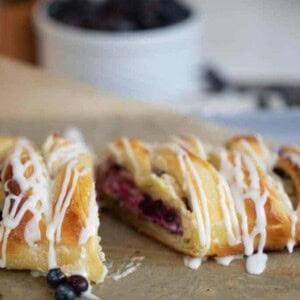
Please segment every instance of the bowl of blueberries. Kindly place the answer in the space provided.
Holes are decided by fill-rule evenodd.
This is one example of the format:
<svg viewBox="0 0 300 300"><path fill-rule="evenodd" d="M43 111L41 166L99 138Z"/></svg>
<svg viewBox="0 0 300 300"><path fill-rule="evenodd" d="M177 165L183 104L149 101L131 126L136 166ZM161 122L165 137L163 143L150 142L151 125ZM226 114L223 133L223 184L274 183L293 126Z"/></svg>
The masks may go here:
<svg viewBox="0 0 300 300"><path fill-rule="evenodd" d="M198 73L201 60L202 18L198 12L187 1L173 0L51 0L45 3L41 3L36 6L33 16L36 31L38 60L41 65L53 71L81 81L86 82L116 94L131 98L155 102L163 100L167 101L180 99L198 88Z"/></svg>

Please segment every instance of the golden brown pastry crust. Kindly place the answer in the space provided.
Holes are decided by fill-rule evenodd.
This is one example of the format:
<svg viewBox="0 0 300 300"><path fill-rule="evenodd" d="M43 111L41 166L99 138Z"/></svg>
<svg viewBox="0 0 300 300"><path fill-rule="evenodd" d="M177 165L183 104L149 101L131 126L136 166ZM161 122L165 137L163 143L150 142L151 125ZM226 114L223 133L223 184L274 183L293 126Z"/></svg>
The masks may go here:
<svg viewBox="0 0 300 300"><path fill-rule="evenodd" d="M216 255L223 255L239 253L242 247L240 242L233 245L229 245L224 222L223 214L219 197L219 191L218 187L220 178L213 166L206 161L191 153L184 150L174 143L148 146L137 140L120 139L108 146L105 161L102 165L101 181L112 164L120 165L129 172L134 182L141 191L153 199L161 199L164 203L177 210L180 214L183 230L183 236L176 236L160 226L149 221L142 220L135 215L123 209L118 208L118 204L106 195L105 202L113 211L139 230L157 239L180 252L193 256ZM207 224L203 225L205 237L199 237L196 214L191 199L191 190L186 187L188 177L192 186L192 192L196 192L195 200L201 215L208 217ZM231 199L229 188L224 199L226 206ZM200 192L198 184L200 180L202 188ZM186 168L184 173L182 167ZM240 232L236 232L237 237Z"/></svg>
<svg viewBox="0 0 300 300"><path fill-rule="evenodd" d="M300 200L300 147L295 145L287 145L280 149L278 158L274 167L274 170L279 176L283 182L284 186L292 201L293 206L297 213L298 220L297 225L296 235L298 243L300 240L300 226L299 222L300 218L300 204L299 206Z"/></svg>
<svg viewBox="0 0 300 300"><path fill-rule="evenodd" d="M159 199L179 212L183 227L183 236L177 236L169 232L161 226L150 221L145 220L120 205L120 201L106 195L104 201L116 215L139 230L180 252L193 256L224 256L245 253L249 255L259 247L266 250L282 250L290 243L294 243L292 213L289 200L277 178L273 176L269 170L273 157L270 151L258 136L236 136L226 144L227 148L219 151L201 154L202 150L208 148L203 146L201 142L194 137L184 136L172 138L171 143L155 145L147 145L138 140L120 139L111 144L107 147L104 161L100 167L100 184L105 179L106 173L112 165L117 165L127 170L134 183L143 194L148 196L155 200ZM188 181L192 184L202 216L202 220L205 224L205 211L209 217L209 225L205 226L205 238L201 240L197 223L196 211L192 204L191 197L191 190L187 189ZM239 182L244 186L242 193L244 212L238 207L241 200L237 199L236 176L241 177L243 182ZM231 170L232 174L226 174L223 169L224 159ZM224 203L224 193L220 192L220 183L226 191ZM246 238L253 239L252 246L250 242L244 242ZM264 219L267 226L258 226ZM245 232L244 221L247 226L247 235ZM266 239L264 243L261 235L265 235ZM182 163L187 167L184 173ZM233 174L239 167L238 174ZM205 210L204 203L208 203ZM200 184L202 192L198 189ZM262 217L256 216L262 213Z"/></svg>
<svg viewBox="0 0 300 300"><path fill-rule="evenodd" d="M23 145L19 146L20 140L16 140L14 152L17 147L21 147L21 161L25 171L24 176L27 180L19 182L16 174L15 153L8 154L5 168L2 173L2 184L8 187L5 194L5 203L9 208L9 197L23 195L17 210L20 210L31 201L29 196L35 196L42 184L49 184L49 196L45 193L43 197L34 202L35 207L26 209L19 223L9 233L6 247L2 247L5 239L2 237L0 244L0 249L5 250L6 258L2 266L9 269L24 269L46 271L55 265L62 267L63 271L70 274L79 273L84 274L90 281L97 282L103 280L106 270L102 262L103 256L99 243L100 239L97 234L98 223L93 176L93 158L89 152L80 147L75 151L76 147L72 148L73 152L68 154L64 146L69 145L74 146L72 142L55 135L48 138L43 147L43 158L39 153L28 141L22 140ZM32 245L26 239L26 230L37 211L41 212L41 217L38 223L40 238L32 240ZM49 251L50 247L49 228L53 228L57 231L61 225L61 231L60 238L53 237L54 259L50 258ZM21 195L22 186L32 180L34 172L41 170L40 178L35 181L36 188L29 187ZM69 194L69 204L58 219L58 205L59 199L63 199L62 204L66 203ZM7 218L4 214L0 227L1 232L7 228L3 223ZM91 215L91 207L96 211L96 215ZM48 159L52 159L51 164ZM29 166L25 167L26 162Z"/></svg>
<svg viewBox="0 0 300 300"><path fill-rule="evenodd" d="M254 170L258 176L259 184L259 191L262 196L265 190L268 194L264 207L264 211L266 216L266 230L267 234L266 241L264 248L267 250L280 250L285 248L291 236L291 222L289 212L284 202L277 182L256 164L256 161L252 161ZM228 161L233 167L237 167L237 158L240 157L242 176L244 176L245 190L246 193L252 191L250 186L251 182L249 167L245 162L245 156L240 156L236 151L225 151L224 155L226 156ZM257 223L256 212L253 198L250 196L245 199L245 206L248 228L249 232L252 232L256 223ZM216 153L211 156L212 161L222 173L222 168L220 160L221 158ZM255 244L254 248L256 250L259 238L255 238ZM236 184L229 179L229 184L231 188ZM234 189L232 189L233 195L235 197ZM240 224L241 222L241 215L239 214ZM234 177L233 180L237 180Z"/></svg>
<svg viewBox="0 0 300 300"><path fill-rule="evenodd" d="M263 170L268 170L269 166L274 163L274 158L269 149L265 144L261 137L258 135L254 135L241 135L235 136L226 142L226 147L228 150L235 151L242 153L251 157L254 162Z"/></svg>

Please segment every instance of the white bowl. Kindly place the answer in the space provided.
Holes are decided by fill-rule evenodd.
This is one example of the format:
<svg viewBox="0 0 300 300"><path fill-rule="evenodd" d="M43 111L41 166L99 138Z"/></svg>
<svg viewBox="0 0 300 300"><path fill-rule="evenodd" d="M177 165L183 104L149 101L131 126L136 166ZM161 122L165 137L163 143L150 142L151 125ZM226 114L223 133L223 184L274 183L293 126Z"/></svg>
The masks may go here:
<svg viewBox="0 0 300 300"><path fill-rule="evenodd" d="M202 19L196 13L180 23L159 29L132 32L111 32L95 31L73 28L60 23L49 17L47 13L48 4L40 4L35 7L33 16L37 35L38 59L40 64L56 72L61 73L123 96L152 101L156 101L178 99L196 90L199 85L199 67L201 55L201 39Z"/></svg>

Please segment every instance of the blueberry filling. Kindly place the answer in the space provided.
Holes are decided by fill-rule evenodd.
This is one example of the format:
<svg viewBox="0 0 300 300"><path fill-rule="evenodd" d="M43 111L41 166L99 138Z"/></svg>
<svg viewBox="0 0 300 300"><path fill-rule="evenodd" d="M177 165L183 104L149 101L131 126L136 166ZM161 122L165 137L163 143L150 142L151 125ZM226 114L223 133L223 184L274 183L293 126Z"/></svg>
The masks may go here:
<svg viewBox="0 0 300 300"><path fill-rule="evenodd" d="M128 175L127 171L117 166L110 168L101 184L101 189L105 195L118 199L120 205L126 208L141 218L157 224L174 234L181 235L183 232L180 217L176 209L167 205L160 199L157 200L153 199L149 196L142 193Z"/></svg>

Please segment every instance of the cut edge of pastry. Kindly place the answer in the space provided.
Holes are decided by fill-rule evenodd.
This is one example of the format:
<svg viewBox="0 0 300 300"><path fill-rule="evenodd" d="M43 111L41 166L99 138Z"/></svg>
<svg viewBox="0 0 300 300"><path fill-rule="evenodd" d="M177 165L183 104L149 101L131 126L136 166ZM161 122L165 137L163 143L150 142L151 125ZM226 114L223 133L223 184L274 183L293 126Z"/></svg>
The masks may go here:
<svg viewBox="0 0 300 300"><path fill-rule="evenodd" d="M124 178L131 181L125 189L134 188L141 206L151 198L149 206L161 203L169 205L172 209L176 209L182 222L182 238L175 237L173 232L168 232L162 225L154 224L153 218L149 220L140 212L139 207L134 207L134 213L128 213L128 209L121 208L123 200L118 196L105 192L103 197L106 205L110 207L115 213L139 230L159 240L163 243L178 251L194 257L203 257L210 254L223 256L232 253L238 253L241 247L241 243L236 212L233 206L230 190L225 182L210 163L193 154L174 142L156 145L147 145L135 140L122 139L114 142L107 147L105 160L100 167L100 175L97 182L106 184L107 173L112 165L117 165L117 169L123 168L128 169ZM193 250L186 246L185 241L193 241ZM113 179L111 185L119 184L122 188L122 182L118 183L118 179ZM229 213L232 218L225 221L223 215ZM107 190L107 186L101 186L97 190ZM224 229L226 234L219 234L219 231ZM168 177L169 185L163 185ZM214 218L214 222L209 221L210 215ZM213 198L213 201L207 201L207 197ZM215 206L209 202L216 202ZM227 235L231 238L226 239ZM126 212L120 213L121 210Z"/></svg>
<svg viewBox="0 0 300 300"><path fill-rule="evenodd" d="M123 178L133 183L140 193L138 199L147 198L152 185L157 184L157 177L171 180L175 202L163 196L168 187L164 186L152 199L162 199L168 203L179 203L193 216L195 209L187 192L188 180L195 189L202 189L202 197L198 197L196 202L201 216L194 219L194 226L200 219L203 230L198 230L198 242L201 250L196 253L183 252L179 241L176 242L178 247L172 245L173 241L169 242L168 237L169 233L163 234L161 226L141 219L137 212L128 211L124 204L120 205L120 196L106 195L105 202L116 215L147 235L151 236L178 251L198 259L208 256L233 257L237 254L243 254L247 256L247 271L253 274L259 274L263 272L266 266L267 259L266 250L272 251L287 248L291 252L297 243L295 229L297 221L290 199L283 187L280 180L272 173L272 169L276 155L270 151L261 138L255 135L244 135L234 137L226 143L226 147L217 149L203 144L200 140L193 136L186 136L172 137L170 141L164 144L158 144L148 145L138 140L120 139L112 143L107 147L106 154L101 170L100 183L109 168L114 165L119 169L127 169ZM211 192L216 190L216 185L220 190L220 182L224 183L223 190L218 197ZM219 244L220 231L227 242ZM187 259L188 265L200 265L192 259ZM237 199L238 190L240 190L242 202ZM213 178L212 183L207 183L207 178ZM245 204L242 212L240 202ZM227 194L224 202L224 189ZM209 215L205 222L204 214ZM224 170L224 164L227 160L227 166ZM231 232L231 244L228 240ZM203 192L208 194L203 198ZM210 201L205 201L206 196Z"/></svg>
<svg viewBox="0 0 300 300"><path fill-rule="evenodd" d="M100 238L98 234L99 220L93 175L93 158L86 148L61 137L53 133L45 142L41 154L28 140L21 138L13 138L14 144L11 148L11 152L7 153L3 169L1 182L5 191L3 205L3 217L0 228L1 267L12 269L27 269L47 272L50 268L59 267L67 274L80 274L93 282L102 282L108 270L103 263L105 258L100 245ZM2 137L0 140L0 154L3 153L1 146ZM15 201L15 207L11 201Z"/></svg>

